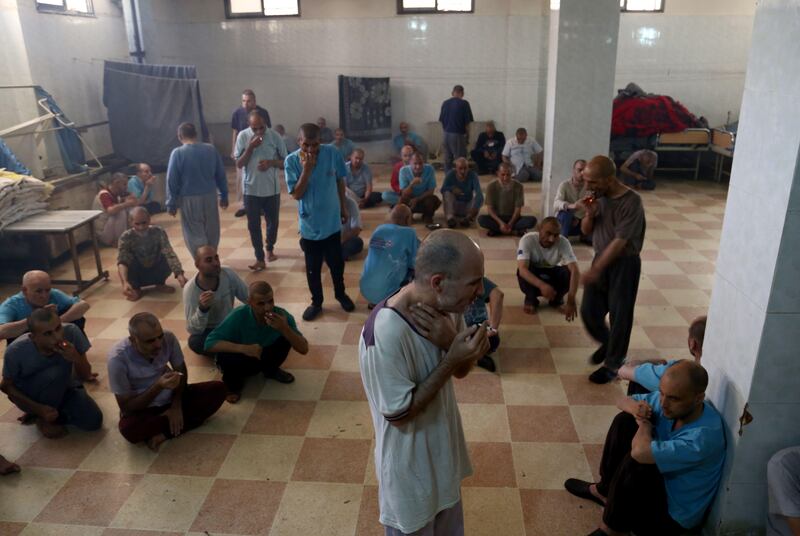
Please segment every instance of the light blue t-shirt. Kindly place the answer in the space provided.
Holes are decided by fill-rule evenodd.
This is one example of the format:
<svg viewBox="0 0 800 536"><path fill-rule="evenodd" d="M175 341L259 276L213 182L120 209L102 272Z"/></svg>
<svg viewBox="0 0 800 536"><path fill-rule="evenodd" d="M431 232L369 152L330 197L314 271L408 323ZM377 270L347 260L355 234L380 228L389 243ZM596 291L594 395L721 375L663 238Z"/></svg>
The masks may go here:
<svg viewBox="0 0 800 536"><path fill-rule="evenodd" d="M19 321L28 318L32 312L33 308L20 291L5 300L0 306L0 324ZM64 314L73 305L79 302L80 298L76 297L72 297L57 289L51 289L48 304L52 304L56 305L58 315Z"/></svg>
<svg viewBox="0 0 800 536"><path fill-rule="evenodd" d="M421 180L422 179L420 184L416 185L412 188L412 197L417 197L426 191L431 190L435 190L436 186L435 172L433 167L429 164L424 164ZM399 184L401 189L407 188L414 178L412 169L410 165L401 168L399 175Z"/></svg>
<svg viewBox="0 0 800 536"><path fill-rule="evenodd" d="M254 149L246 166L242 168L243 174L244 195L260 197L268 197L280 194L279 169L275 167L270 167L265 171L258 171L259 160L284 160L288 154L283 140L277 132L267 128L264 133L262 143ZM234 155L237 160L244 154L254 135L253 130L248 127L240 132L237 137Z"/></svg>
<svg viewBox="0 0 800 536"><path fill-rule="evenodd" d="M141 197L144 191L145 186L141 179L136 175L132 175L134 176L130 176L127 185L127 192L137 198ZM152 202L153 192L152 187L148 192L144 202Z"/></svg>
<svg viewBox="0 0 800 536"><path fill-rule="evenodd" d="M329 145L320 145L316 165L309 180L307 188L298 203L300 236L308 240L322 240L341 230L341 209L338 191L338 182L343 181L347 174L347 170L341 156L337 150ZM292 193L302 173L303 166L301 162L298 150L287 156L285 160L285 178L289 193Z"/></svg>
<svg viewBox="0 0 800 536"><path fill-rule="evenodd" d="M471 203L474 198L473 208L479 208L483 205L484 197L481 189L478 174L471 170L468 171L465 181L459 181L455 170L453 169L446 175L440 190L442 194L449 191L453 191L456 187L461 193L456 196L456 201L460 203Z"/></svg>
<svg viewBox="0 0 800 536"><path fill-rule="evenodd" d="M677 363L677 360L671 360L665 364L643 363L635 367L634 372L634 381L649 391L658 393L660 380L668 368Z"/></svg>
<svg viewBox="0 0 800 536"><path fill-rule="evenodd" d="M406 140L410 141L413 146L420 150L423 143L422 138L417 134L413 132L409 132L407 135L397 134L393 139L393 144L396 152L399 153L406 144Z"/></svg>
<svg viewBox="0 0 800 536"><path fill-rule="evenodd" d="M653 413L653 437L651 448L657 467L664 479L670 516L684 528L690 529L698 525L702 520L705 512L715 495L720 482L726 453L726 441L722 419L718 412L709 402L705 400L703 414L695 421L673 431L674 421L663 416L659 392L643 395L633 395L632 399L645 401L651 406Z"/></svg>
<svg viewBox="0 0 800 536"><path fill-rule="evenodd" d="M349 139L345 138L342 141L341 145L336 145L335 141L329 144L336 149L340 154L344 161L348 161L351 155L355 148L354 143Z"/></svg>
<svg viewBox="0 0 800 536"><path fill-rule="evenodd" d="M376 304L400 288L401 284L410 276L409 272L414 269L417 250L419 242L416 233L412 228L389 223L378 226L371 236L367 257L364 264L360 282L360 290L363 296L371 303Z"/></svg>
<svg viewBox="0 0 800 536"><path fill-rule="evenodd" d="M368 185L372 183L373 177L370 168L366 163L362 163L361 167L356 171L352 169L351 162L347 161L345 165L348 173L346 179L347 187L359 196L358 197L363 198Z"/></svg>

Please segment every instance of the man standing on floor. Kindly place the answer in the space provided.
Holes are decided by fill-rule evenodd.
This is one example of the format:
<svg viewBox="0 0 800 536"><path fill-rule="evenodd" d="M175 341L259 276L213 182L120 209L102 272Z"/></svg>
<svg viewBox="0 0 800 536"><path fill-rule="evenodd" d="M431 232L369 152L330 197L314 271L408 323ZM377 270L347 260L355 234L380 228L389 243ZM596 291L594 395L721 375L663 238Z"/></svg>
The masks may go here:
<svg viewBox="0 0 800 536"><path fill-rule="evenodd" d="M299 140L300 149L287 157L285 161L285 176L289 194L298 201L300 240L300 245L305 257L307 279L313 302L303 312L303 319L310 322L322 312L323 294L321 276L322 262L326 262L330 270L336 299L347 313L355 310L355 305L346 293L343 275L344 265L341 242L341 226L349 218L345 198L345 179L347 172L342 158L334 147L321 144L319 126L308 123L301 126Z"/></svg>
<svg viewBox="0 0 800 536"><path fill-rule="evenodd" d="M181 224L185 245L192 254L201 245L211 245L217 248L220 237L220 220L217 204L224 209L228 207L228 192L226 175L221 157L212 144L199 142L195 126L190 123L182 123L178 129L178 138L182 145L171 152L167 172L167 209L171 216L175 216L179 206L181 211ZM217 195L219 190L219 202Z"/></svg>
<svg viewBox="0 0 800 536"><path fill-rule="evenodd" d="M247 215L248 229L255 254L256 262L248 267L254 271L261 271L267 268L265 260L271 262L277 260L274 250L279 224L280 194L280 186L278 170L282 169L287 153L283 140L276 132L267 127L263 119L258 112L254 111L249 114L249 127L240 132L236 142L235 154L237 168L243 169L244 204ZM262 214L266 222L267 236L265 257L261 223Z"/></svg>
<svg viewBox="0 0 800 536"><path fill-rule="evenodd" d="M455 158L467 156L467 137L469 124L474 121L471 108L469 102L464 99L464 88L460 85L455 85L452 91L452 97L444 101L441 106L439 121L442 125L444 133L443 144L445 155L445 173L451 170Z"/></svg>
<svg viewBox="0 0 800 536"><path fill-rule="evenodd" d="M411 534L459 536L465 534L461 498L461 481L472 473L468 452L451 377L463 378L489 349L486 323L466 328L462 315L473 301L483 293L483 256L478 246L464 234L449 229L432 232L418 250L415 280L378 304L367 319L359 343L360 370L375 430L375 466L379 487L380 520L387 536Z"/></svg>
<svg viewBox="0 0 800 536"><path fill-rule="evenodd" d="M574 162L571 177L559 185L554 202L554 209L560 226L561 234L566 237L580 234L581 221L586 211L578 205L579 201L587 196L584 184L583 171L586 165L586 160L579 159Z"/></svg>
<svg viewBox="0 0 800 536"><path fill-rule="evenodd" d="M580 202L587 212L581 223L582 234L591 237L595 255L589 270L583 274L584 291L580 314L588 332L602 346L590 356L593 364L605 363L588 377L593 383L604 384L614 379L627 354L634 316L634 309L641 270L640 252L644 241L646 225L644 210L640 196L617 179L615 164L605 156L595 156L587 165L584 171L584 177L587 190L595 195ZM609 314L610 326L604 320Z"/></svg>
<svg viewBox="0 0 800 536"><path fill-rule="evenodd" d="M231 122L232 135L231 142L231 158L236 161L235 151L237 138L240 132L249 127L249 116L251 112L255 111L262 117L267 128L272 128L270 117L267 110L257 105L255 93L250 89L245 89L242 94L241 106L234 111L232 115ZM242 169L237 166L236 185L236 201L238 204L235 216L242 217L246 214L243 202Z"/></svg>

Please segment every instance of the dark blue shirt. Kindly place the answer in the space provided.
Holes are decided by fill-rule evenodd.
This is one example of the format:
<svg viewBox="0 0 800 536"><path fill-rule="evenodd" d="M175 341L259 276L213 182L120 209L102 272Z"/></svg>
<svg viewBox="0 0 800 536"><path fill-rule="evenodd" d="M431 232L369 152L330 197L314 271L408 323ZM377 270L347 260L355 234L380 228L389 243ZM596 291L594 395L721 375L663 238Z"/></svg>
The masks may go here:
<svg viewBox="0 0 800 536"><path fill-rule="evenodd" d="M243 107L240 106L233 112L231 120L231 128L236 130L237 134L249 127L249 111ZM267 127L271 129L271 121L267 110L257 105L255 109L264 120Z"/></svg>
<svg viewBox="0 0 800 536"><path fill-rule="evenodd" d="M443 127L444 132L449 133L462 134L466 134L466 130L467 124L474 121L471 109L469 102L461 98L452 97L442 103L439 120Z"/></svg>

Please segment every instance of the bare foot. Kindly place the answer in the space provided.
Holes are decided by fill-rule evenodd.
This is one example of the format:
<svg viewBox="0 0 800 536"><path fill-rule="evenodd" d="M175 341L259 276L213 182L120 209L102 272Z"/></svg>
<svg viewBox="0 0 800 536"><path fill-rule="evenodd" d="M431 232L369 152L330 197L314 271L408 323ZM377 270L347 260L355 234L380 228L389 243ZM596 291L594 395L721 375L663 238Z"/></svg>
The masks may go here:
<svg viewBox="0 0 800 536"><path fill-rule="evenodd" d="M163 284L161 285L156 285L155 290L159 293L167 294L171 294L175 292L175 288L169 285Z"/></svg>
<svg viewBox="0 0 800 536"><path fill-rule="evenodd" d="M146 444L149 449L154 452L158 452L160 445L166 441L167 437L163 434L159 434L154 436L147 440Z"/></svg>
<svg viewBox="0 0 800 536"><path fill-rule="evenodd" d="M242 396L238 393L229 393L226 397L226 401L229 403L234 404L238 402Z"/></svg>
<svg viewBox="0 0 800 536"><path fill-rule="evenodd" d="M51 439L56 439L67 435L68 431L64 426L58 424L46 422L44 419L38 418L36 422L37 427L44 437Z"/></svg>
<svg viewBox="0 0 800 536"><path fill-rule="evenodd" d="M273 262L277 260L278 259L277 255L273 254L275 253L271 251L267 253L267 261L269 262Z"/></svg>
<svg viewBox="0 0 800 536"><path fill-rule="evenodd" d="M523 309L525 314L536 315L537 313L537 309L535 305L534 304L526 303Z"/></svg>
<svg viewBox="0 0 800 536"><path fill-rule="evenodd" d="M135 289L134 289L129 292L125 293L126 299L129 301L137 301L142 297L142 293L141 290Z"/></svg>
<svg viewBox="0 0 800 536"><path fill-rule="evenodd" d="M253 271L258 272L262 271L266 269L266 263L263 261L257 261L253 264L248 266L249 269Z"/></svg>
<svg viewBox="0 0 800 536"><path fill-rule="evenodd" d="M590 484L589 489L590 493L594 496L599 499L605 504L606 502L606 497L600 494L598 490L597 489L596 484Z"/></svg>
<svg viewBox="0 0 800 536"><path fill-rule="evenodd" d="M0 475L5 476L14 473L20 472L21 470L20 466L14 463L9 461L0 454Z"/></svg>

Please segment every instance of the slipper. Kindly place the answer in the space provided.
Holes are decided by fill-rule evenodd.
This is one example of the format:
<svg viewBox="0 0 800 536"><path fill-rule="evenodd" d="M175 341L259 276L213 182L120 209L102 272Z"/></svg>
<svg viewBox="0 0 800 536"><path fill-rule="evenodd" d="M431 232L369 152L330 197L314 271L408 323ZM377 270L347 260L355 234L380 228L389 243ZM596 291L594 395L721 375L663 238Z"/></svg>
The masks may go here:
<svg viewBox="0 0 800 536"><path fill-rule="evenodd" d="M589 488L592 483L577 479L571 478L565 481L564 486L566 490L574 496L594 502L604 508L605 504L597 497L592 494Z"/></svg>

